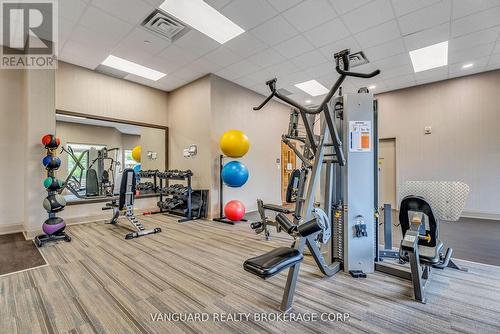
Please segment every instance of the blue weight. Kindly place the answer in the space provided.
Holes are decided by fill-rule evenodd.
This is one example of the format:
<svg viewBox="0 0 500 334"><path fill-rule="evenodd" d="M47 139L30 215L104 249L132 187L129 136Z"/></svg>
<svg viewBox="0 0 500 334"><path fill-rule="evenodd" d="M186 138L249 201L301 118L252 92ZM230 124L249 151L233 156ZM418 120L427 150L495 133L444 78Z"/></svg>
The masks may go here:
<svg viewBox="0 0 500 334"><path fill-rule="evenodd" d="M230 161L229 163L225 164L222 170L221 174L223 181L227 186L236 188L243 186L247 182L249 175L248 169L245 165L238 161Z"/></svg>

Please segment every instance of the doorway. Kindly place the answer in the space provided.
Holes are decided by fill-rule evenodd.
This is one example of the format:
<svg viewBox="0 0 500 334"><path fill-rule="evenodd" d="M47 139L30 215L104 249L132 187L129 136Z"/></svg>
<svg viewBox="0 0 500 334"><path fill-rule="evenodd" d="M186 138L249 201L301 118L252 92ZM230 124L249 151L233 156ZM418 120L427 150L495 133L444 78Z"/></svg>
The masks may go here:
<svg viewBox="0 0 500 334"><path fill-rule="evenodd" d="M286 205L286 193L291 173L296 169L297 158L293 150L287 145L281 142L281 196L283 205Z"/></svg>
<svg viewBox="0 0 500 334"><path fill-rule="evenodd" d="M379 159L378 163L379 169L379 202L381 207L384 204L391 204L392 209L397 209L397 199L396 190L397 186L396 157L396 138L385 138L379 140Z"/></svg>

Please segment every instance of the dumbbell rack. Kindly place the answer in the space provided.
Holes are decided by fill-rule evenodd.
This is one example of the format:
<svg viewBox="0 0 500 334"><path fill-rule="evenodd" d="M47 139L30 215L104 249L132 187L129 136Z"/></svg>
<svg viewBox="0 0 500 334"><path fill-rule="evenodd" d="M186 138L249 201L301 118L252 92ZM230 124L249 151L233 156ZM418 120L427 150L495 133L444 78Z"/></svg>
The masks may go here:
<svg viewBox="0 0 500 334"><path fill-rule="evenodd" d="M187 194L184 196L186 200L187 207L186 212L173 209L164 209L159 204L160 213L176 215L177 216L184 216L177 221L180 223L192 220L197 219L197 217L193 217L192 210L192 192L193 192L191 184L192 172L190 171L186 173L170 173L173 171L166 171L163 173L161 172L157 173L157 177L159 180L159 186L158 190L159 194L159 203L163 202L166 196L173 195L171 196L176 196L176 194L166 194L164 191L165 188L171 186L169 180L186 181Z"/></svg>
<svg viewBox="0 0 500 334"><path fill-rule="evenodd" d="M153 180L153 191L154 193L158 192L158 187L157 176L158 170L148 170L144 171L140 171L138 174L138 175L142 180L142 178L151 179ZM140 182L139 184L135 187L139 186Z"/></svg>

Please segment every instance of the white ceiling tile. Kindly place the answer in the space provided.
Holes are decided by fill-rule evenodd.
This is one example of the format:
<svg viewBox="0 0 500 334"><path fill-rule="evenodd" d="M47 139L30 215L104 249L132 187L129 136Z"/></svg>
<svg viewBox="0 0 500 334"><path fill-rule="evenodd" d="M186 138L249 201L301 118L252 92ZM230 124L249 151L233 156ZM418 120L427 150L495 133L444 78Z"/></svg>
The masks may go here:
<svg viewBox="0 0 500 334"><path fill-rule="evenodd" d="M217 49L205 55L204 58L211 62L219 65L223 67L226 67L239 61L242 60L240 56L231 51L230 49L223 45Z"/></svg>
<svg viewBox="0 0 500 334"><path fill-rule="evenodd" d="M487 71L497 70L500 69L500 62L496 63L493 63L486 66L484 70Z"/></svg>
<svg viewBox="0 0 500 334"><path fill-rule="evenodd" d="M408 53L402 53L402 54L389 57L372 63L382 71L391 70L391 69L403 66L408 65L412 66L410 57Z"/></svg>
<svg viewBox="0 0 500 334"><path fill-rule="evenodd" d="M500 30L500 26L476 32L458 37L449 41L449 52L452 53L458 50L467 48L471 48L477 45L482 44L491 43L495 42L499 34Z"/></svg>
<svg viewBox="0 0 500 334"><path fill-rule="evenodd" d="M265 0L254 0L250 1L244 0L234 0L219 11L245 30L249 30L266 21L277 14L277 11Z"/></svg>
<svg viewBox="0 0 500 334"><path fill-rule="evenodd" d="M489 60L488 66L493 65L500 65L500 53L496 53L492 55L491 56Z"/></svg>
<svg viewBox="0 0 500 334"><path fill-rule="evenodd" d="M404 37L405 43L407 47L408 51L414 50L438 43L449 40L450 38L450 25L448 22L443 24L408 35Z"/></svg>
<svg viewBox="0 0 500 334"><path fill-rule="evenodd" d="M286 10L298 4L304 0L268 0L268 1L277 11L281 12Z"/></svg>
<svg viewBox="0 0 500 334"><path fill-rule="evenodd" d="M59 56L59 59L70 63L92 69L94 69L106 58L108 54L104 52L100 52L94 51L86 46L70 40L65 45L62 51Z"/></svg>
<svg viewBox="0 0 500 334"><path fill-rule="evenodd" d="M339 14L344 14L350 11L360 7L372 0L330 0L331 3L335 9Z"/></svg>
<svg viewBox="0 0 500 334"><path fill-rule="evenodd" d="M401 37L393 40L386 43L375 46L364 50L366 57L371 61L375 61L379 60L406 52L406 49L404 41Z"/></svg>
<svg viewBox="0 0 500 334"><path fill-rule="evenodd" d="M415 78L413 74L406 74L408 75L404 75L391 78L387 79L384 80L384 83L388 86L392 86L396 85L409 83L411 82L415 83Z"/></svg>
<svg viewBox="0 0 500 334"><path fill-rule="evenodd" d="M278 64L286 60L287 59L278 53L278 52L271 48L269 48L262 51L247 58L247 59L253 63L258 65L264 68L277 64Z"/></svg>
<svg viewBox="0 0 500 334"><path fill-rule="evenodd" d="M196 30L192 30L187 33L174 42L174 45L195 55L199 57L215 49L221 45L214 40Z"/></svg>
<svg viewBox="0 0 500 334"><path fill-rule="evenodd" d="M444 66L440 67L424 71L415 73L414 75L418 83L420 81L429 79L436 80L440 78L443 79L447 78L448 74L448 66Z"/></svg>
<svg viewBox="0 0 500 334"><path fill-rule="evenodd" d="M232 72L238 75L238 77L241 77L260 70L262 69L261 67L247 60L243 60L239 62L238 62L227 67L225 68Z"/></svg>
<svg viewBox="0 0 500 334"><path fill-rule="evenodd" d="M451 0L444 0L434 5L415 11L400 17L398 19L402 34L407 35L450 21L450 16Z"/></svg>
<svg viewBox="0 0 500 334"><path fill-rule="evenodd" d="M240 76L226 68L220 70L215 72L216 75L225 79L232 81L238 78Z"/></svg>
<svg viewBox="0 0 500 334"><path fill-rule="evenodd" d="M313 66L311 66L305 69L311 76L313 78L315 78L327 75L333 75L335 72L335 63L332 61L328 61L321 64Z"/></svg>
<svg viewBox="0 0 500 334"><path fill-rule="evenodd" d="M312 50L315 48L308 42L303 36L299 35L298 36L276 45L274 47L280 54L289 59Z"/></svg>
<svg viewBox="0 0 500 334"><path fill-rule="evenodd" d="M154 57L147 58L143 60L142 64L149 67L167 74L169 75L173 72L179 69L194 59L179 61L170 61L165 58L158 56L152 56ZM171 46L170 48L174 49L175 47Z"/></svg>
<svg viewBox="0 0 500 334"><path fill-rule="evenodd" d="M219 10L231 2L233 0L203 0L212 7L218 10Z"/></svg>
<svg viewBox="0 0 500 334"><path fill-rule="evenodd" d="M210 73L215 72L220 69L220 66L209 62L206 60L200 58L177 70L171 73L174 76L183 79L189 80L193 80L201 77L205 75Z"/></svg>
<svg viewBox="0 0 500 334"><path fill-rule="evenodd" d="M246 58L261 51L269 47L266 44L255 37L249 32L246 32L232 39L224 44L234 52L244 58Z"/></svg>
<svg viewBox="0 0 500 334"><path fill-rule="evenodd" d="M300 71L298 72L292 73L279 77L281 85L285 86L290 85L296 85L296 84L311 80L313 79L307 71Z"/></svg>
<svg viewBox="0 0 500 334"><path fill-rule="evenodd" d="M296 65L289 61L285 61L281 63L276 65L274 65L267 68L266 68L273 76L277 77L279 82L279 78L286 75L290 73L298 72L301 69L298 69Z"/></svg>
<svg viewBox="0 0 500 334"><path fill-rule="evenodd" d="M67 41L76 25L74 22L61 17L58 20L58 47L60 50L66 41Z"/></svg>
<svg viewBox="0 0 500 334"><path fill-rule="evenodd" d="M141 1L133 0L92 0L92 5L101 9L109 14L119 18L128 22L135 25L141 23L153 10L151 5ZM63 0L63 2L67 0Z"/></svg>
<svg viewBox="0 0 500 334"><path fill-rule="evenodd" d="M85 10L88 4L84 1L80 0L66 0L58 2L58 16L74 22L78 21Z"/></svg>
<svg viewBox="0 0 500 334"><path fill-rule="evenodd" d="M367 30L359 33L355 35L355 38L359 43L363 49L378 45L388 41L393 40L401 36L396 20L392 20Z"/></svg>
<svg viewBox="0 0 500 334"><path fill-rule="evenodd" d="M163 3L166 0L143 0L143 1L152 5L155 7L159 7L159 5Z"/></svg>
<svg viewBox="0 0 500 334"><path fill-rule="evenodd" d="M452 24L452 37L457 37L469 33L489 28L500 24L500 6L491 9L476 13L453 21Z"/></svg>
<svg viewBox="0 0 500 334"><path fill-rule="evenodd" d="M488 56L492 53L495 43L484 44L478 45L472 48L458 50L448 54L449 63L451 64L459 62L466 62L471 61L475 59Z"/></svg>
<svg viewBox="0 0 500 334"><path fill-rule="evenodd" d="M453 7L452 18L455 19L481 11L500 5L500 0L453 0Z"/></svg>
<svg viewBox="0 0 500 334"><path fill-rule="evenodd" d="M196 56L191 53L191 52L181 49L175 45L171 45L168 47L159 54L157 58L161 59L161 61L167 63L172 70L176 68L181 67L195 60Z"/></svg>
<svg viewBox="0 0 500 334"><path fill-rule="evenodd" d="M470 61L451 64L449 66L449 74L457 72L464 73L464 75L475 73L478 71L483 70L486 65L488 64L488 59L489 61L490 57L482 57ZM464 64L468 64L470 63L474 64L472 65L474 66L467 68L462 68Z"/></svg>
<svg viewBox="0 0 500 334"><path fill-rule="evenodd" d="M131 24L117 18L104 12L96 7L90 6L79 21L79 24L90 30L94 31L98 35L105 35L113 38L116 44L118 42L131 31L133 27Z"/></svg>
<svg viewBox="0 0 500 334"><path fill-rule="evenodd" d="M271 46L281 42L290 38L294 36L298 33L295 28L291 25L280 15L277 16L262 24L252 30L252 34L264 42Z"/></svg>
<svg viewBox="0 0 500 334"><path fill-rule="evenodd" d="M418 1L412 0L392 0L393 7L397 16L401 16L422 8L427 7L436 3L440 1L441 0L416 0Z"/></svg>
<svg viewBox="0 0 500 334"><path fill-rule="evenodd" d="M189 82L184 79L176 77L172 75L168 75L153 83L152 86L158 89L160 89L166 91L171 91L184 85Z"/></svg>
<svg viewBox="0 0 500 334"><path fill-rule="evenodd" d="M110 51L112 50L119 40L115 37L104 33L98 34L95 30L91 30L85 27L81 26L77 26L71 35L68 41L73 41L81 45L86 48L90 51L99 52L105 53L109 55Z"/></svg>
<svg viewBox="0 0 500 334"><path fill-rule="evenodd" d="M144 29L140 28L135 28L132 32L121 41L113 51L114 53L115 49L118 53L125 54L129 52L139 55L147 55L149 59L149 57L157 54L170 45L170 42L164 39L160 38L148 31Z"/></svg>
<svg viewBox="0 0 500 334"><path fill-rule="evenodd" d="M298 56L291 59L292 63L293 63L300 69L305 70L311 67L321 64L326 63L327 59L322 53L317 50L314 50Z"/></svg>
<svg viewBox="0 0 500 334"><path fill-rule="evenodd" d="M328 0L307 0L283 13L283 16L300 31L303 32L313 28L336 17L337 16L334 10Z"/></svg>
<svg viewBox="0 0 500 334"><path fill-rule="evenodd" d="M340 19L337 18L322 24L302 34L316 47L320 47L328 44L348 37L350 33Z"/></svg>
<svg viewBox="0 0 500 334"><path fill-rule="evenodd" d="M384 79L385 80L389 79L406 75L412 75L414 74L414 70L412 65L411 64L407 64L405 65L394 67L388 67L387 69L381 70L381 74Z"/></svg>
<svg viewBox="0 0 500 334"><path fill-rule="evenodd" d="M376 0L371 2L366 5L352 11L344 15L343 14L343 19L348 25L349 30L353 33L357 33L382 23L390 20L394 18L394 17L390 1L388 0Z"/></svg>
<svg viewBox="0 0 500 334"><path fill-rule="evenodd" d="M265 89L265 82L266 82L274 77L271 73L264 69L263 69L246 75L242 77L237 79L237 82L245 86L249 86L262 85Z"/></svg>
<svg viewBox="0 0 500 334"><path fill-rule="evenodd" d="M332 61L334 60L334 54L345 49L350 49L352 53L359 51L360 49L359 45L354 38L350 37L347 38L339 41L337 41L329 44L325 46L320 48L320 52L322 52L324 56L328 59Z"/></svg>
<svg viewBox="0 0 500 334"><path fill-rule="evenodd" d="M500 53L500 41L497 41L495 47L493 51L494 54L499 53Z"/></svg>

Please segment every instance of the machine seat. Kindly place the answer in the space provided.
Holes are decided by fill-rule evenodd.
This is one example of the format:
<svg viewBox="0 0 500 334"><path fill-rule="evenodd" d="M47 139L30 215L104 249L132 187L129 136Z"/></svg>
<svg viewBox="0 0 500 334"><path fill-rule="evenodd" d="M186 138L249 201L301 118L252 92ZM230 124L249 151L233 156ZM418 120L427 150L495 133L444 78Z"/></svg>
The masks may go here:
<svg viewBox="0 0 500 334"><path fill-rule="evenodd" d="M296 249L287 247L280 247L262 255L246 260L243 265L245 270L264 279L274 276L283 270L292 266L302 261L304 256Z"/></svg>
<svg viewBox="0 0 500 334"><path fill-rule="evenodd" d="M435 247L432 247L420 245L418 247L419 255L421 264L430 265L434 265L438 264L442 260L441 256L444 246L444 244L438 239ZM406 261L409 261L409 258L407 252L401 250L400 254L400 258Z"/></svg>
<svg viewBox="0 0 500 334"><path fill-rule="evenodd" d="M264 204L263 207L264 209L282 213L286 214L290 214L294 212L295 211L278 205L270 204Z"/></svg>

